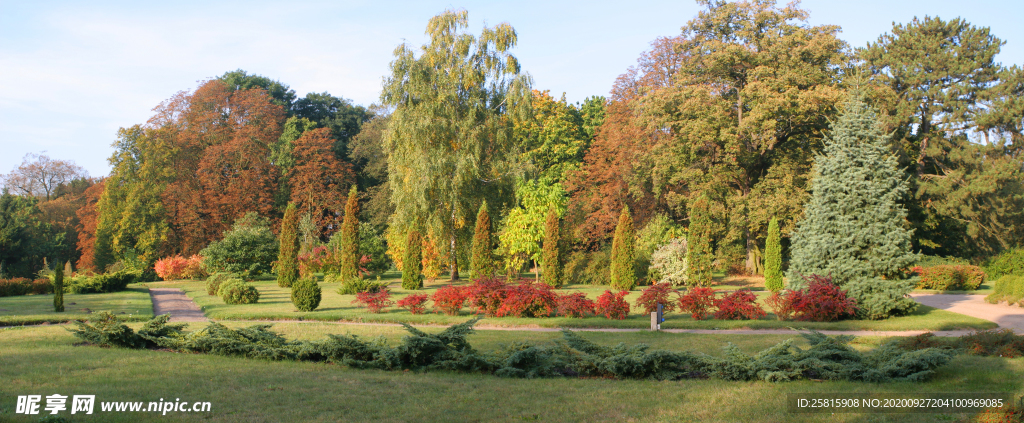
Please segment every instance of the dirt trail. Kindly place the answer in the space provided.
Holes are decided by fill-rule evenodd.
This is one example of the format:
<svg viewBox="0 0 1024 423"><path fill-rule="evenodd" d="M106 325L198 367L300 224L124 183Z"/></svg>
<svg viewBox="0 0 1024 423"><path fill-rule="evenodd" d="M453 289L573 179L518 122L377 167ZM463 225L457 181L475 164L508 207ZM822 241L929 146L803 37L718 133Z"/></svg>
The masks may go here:
<svg viewBox="0 0 1024 423"><path fill-rule="evenodd" d="M186 296L182 290L175 288L150 288L150 293L153 305L154 315L171 314L170 322L197 322L208 321L205 315L192 299Z"/></svg>

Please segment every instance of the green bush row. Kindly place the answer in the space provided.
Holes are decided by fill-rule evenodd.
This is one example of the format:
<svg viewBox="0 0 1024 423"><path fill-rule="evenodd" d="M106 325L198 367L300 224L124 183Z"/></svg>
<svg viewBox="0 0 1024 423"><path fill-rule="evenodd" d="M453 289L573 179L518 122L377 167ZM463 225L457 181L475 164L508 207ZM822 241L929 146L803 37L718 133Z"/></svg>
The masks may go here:
<svg viewBox="0 0 1024 423"><path fill-rule="evenodd" d="M125 290L130 283L136 282L139 277L136 273L125 270L112 273L90 276L76 276L65 280L64 292L77 294L94 293L106 293L119 292Z"/></svg>
<svg viewBox="0 0 1024 423"><path fill-rule="evenodd" d="M31 294L48 294L53 293L53 287L49 279L42 278L42 279L31 280L26 278L14 278L12 279L0 279L0 297L21 296Z"/></svg>
<svg viewBox="0 0 1024 423"><path fill-rule="evenodd" d="M1024 276L1024 248L1014 248L1003 252L989 260L986 266L986 272L990 278L999 278L1006 275Z"/></svg>
<svg viewBox="0 0 1024 423"><path fill-rule="evenodd" d="M987 302L995 304L1006 301L1009 305L1017 304L1024 308L1024 276L1006 275L996 280L993 293L986 297Z"/></svg>
<svg viewBox="0 0 1024 423"><path fill-rule="evenodd" d="M913 270L921 276L916 288L939 290L976 290L984 282L985 274L981 267L963 264L958 264L954 265L937 265L926 267L917 266Z"/></svg>

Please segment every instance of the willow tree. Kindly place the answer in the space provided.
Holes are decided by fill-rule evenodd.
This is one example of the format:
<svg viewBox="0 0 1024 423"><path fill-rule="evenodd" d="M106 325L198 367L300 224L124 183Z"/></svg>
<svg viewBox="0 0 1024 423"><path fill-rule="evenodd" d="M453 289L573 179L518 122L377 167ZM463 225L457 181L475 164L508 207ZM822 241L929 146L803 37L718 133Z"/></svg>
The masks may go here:
<svg viewBox="0 0 1024 423"><path fill-rule="evenodd" d="M391 75L385 79L381 99L383 104L394 109L384 135L384 146L388 156L389 179L395 212L392 218L392 228L408 227L411 222L421 222L446 238L451 255L451 280L458 280L458 250L471 238L473 214L485 198L506 195L517 167L514 163L518 154L513 134L512 118L526 119L530 114L531 84L529 76L521 73L518 60L508 52L517 43L517 34L510 24L503 23L491 28L485 26L479 38L467 33L468 13L463 11L445 11L428 22L426 33L431 40L422 47L418 58L410 45L402 44L394 50L395 59L391 64Z"/></svg>

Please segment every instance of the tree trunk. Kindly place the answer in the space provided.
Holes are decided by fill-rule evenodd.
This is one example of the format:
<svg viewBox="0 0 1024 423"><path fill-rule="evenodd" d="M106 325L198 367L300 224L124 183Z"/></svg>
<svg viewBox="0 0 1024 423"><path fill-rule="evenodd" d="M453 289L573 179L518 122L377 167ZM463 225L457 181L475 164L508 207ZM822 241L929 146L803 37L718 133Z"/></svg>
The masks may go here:
<svg viewBox="0 0 1024 423"><path fill-rule="evenodd" d="M452 234L450 242L450 258L451 256L450 265L450 281L456 281L460 280L460 278L458 270L458 266L456 250L456 239L454 234Z"/></svg>

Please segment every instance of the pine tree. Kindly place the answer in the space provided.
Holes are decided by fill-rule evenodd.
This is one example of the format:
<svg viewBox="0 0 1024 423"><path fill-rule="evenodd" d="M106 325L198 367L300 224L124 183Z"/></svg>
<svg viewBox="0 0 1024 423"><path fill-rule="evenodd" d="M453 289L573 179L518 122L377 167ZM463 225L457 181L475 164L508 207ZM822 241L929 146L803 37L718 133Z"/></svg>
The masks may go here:
<svg viewBox="0 0 1024 423"><path fill-rule="evenodd" d="M704 195L702 195L690 205L689 212L690 223L687 244L687 283L692 286L710 286L712 278L711 272L712 268L713 254L711 247L711 234L713 222L710 212L710 200Z"/></svg>
<svg viewBox="0 0 1024 423"><path fill-rule="evenodd" d="M889 140L878 128L875 113L858 97L851 97L826 141L824 153L815 158L816 177L813 181L811 201L806 205L804 219L800 221L792 237L792 258L787 278L791 287L801 287L803 275L831 275L833 282L848 289L860 305L862 314L871 318L882 318L911 311L917 304L903 296L913 287L904 281L903 271L918 258L911 251L912 230L906 228L907 210L899 203L908 191L903 172L898 168L897 159L890 149Z"/></svg>
<svg viewBox="0 0 1024 423"><path fill-rule="evenodd" d="M53 303L55 312L64 312L63 289L64 283L64 268L58 264L55 269L53 287L54 285L54 296Z"/></svg>
<svg viewBox="0 0 1024 423"><path fill-rule="evenodd" d="M345 214L341 229L340 274L342 280L352 279L358 275L360 255L359 250L358 216L359 212L359 207L357 195L357 190L354 185L349 193L345 209Z"/></svg>
<svg viewBox="0 0 1024 423"><path fill-rule="evenodd" d="M422 240L418 231L414 230L410 230L407 236L405 250L405 255L403 260L402 283L403 289L412 290L416 290L422 288L423 284L422 267L422 255L421 251L422 245Z"/></svg>
<svg viewBox="0 0 1024 423"><path fill-rule="evenodd" d="M782 273L781 238L779 224L777 218L771 218L768 229L768 236L766 242L764 271L765 279L765 288L772 292L778 292L784 288L784 282Z"/></svg>
<svg viewBox="0 0 1024 423"><path fill-rule="evenodd" d="M493 275L495 271L495 265L492 253L492 233L491 222L487 207L486 200L481 205L477 216L472 247L472 252L470 274L471 279L477 279Z"/></svg>
<svg viewBox="0 0 1024 423"><path fill-rule="evenodd" d="M542 281L547 284L553 287L559 287L563 284L562 277L562 265L560 257L559 242L560 235L559 230L559 217L557 211L553 205L547 211L544 239L542 249Z"/></svg>
<svg viewBox="0 0 1024 423"><path fill-rule="evenodd" d="M634 266L634 234L632 222L628 206L625 206L622 211L615 231L612 245L610 271L611 273L610 278L612 287L619 290L631 290L636 284L636 278Z"/></svg>
<svg viewBox="0 0 1024 423"><path fill-rule="evenodd" d="M279 240L280 245L277 268L277 279L279 287L291 287L299 277L298 253L299 247L299 238L298 227L299 219L297 207L294 203L289 203L286 209L281 225Z"/></svg>

